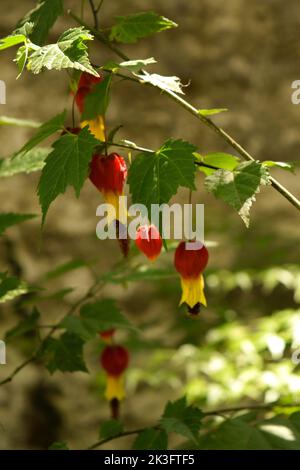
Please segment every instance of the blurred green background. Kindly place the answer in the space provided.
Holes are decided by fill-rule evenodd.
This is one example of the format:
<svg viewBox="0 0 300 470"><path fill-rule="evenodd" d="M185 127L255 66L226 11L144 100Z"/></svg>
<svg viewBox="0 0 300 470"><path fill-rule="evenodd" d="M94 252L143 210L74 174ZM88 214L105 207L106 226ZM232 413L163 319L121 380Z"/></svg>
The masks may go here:
<svg viewBox="0 0 300 470"><path fill-rule="evenodd" d="M300 369L291 360L292 352L300 346L300 317L299 212L270 187L263 188L252 210L250 229L246 228L235 212L203 190L203 174L198 174L198 192L193 201L205 204L205 238L216 243L210 250L210 263L206 273L208 308L204 309L198 322L187 318L178 306L180 295L179 279L172 270L173 252L165 253L154 267L164 269L164 275L145 275L145 280L107 285L101 294L117 299L123 311L141 330L137 335L119 334L118 339L131 350L131 366L127 375L127 397L122 408L122 418L128 428L150 425L160 416L167 400L187 394L188 400L206 409L283 399L293 401L300 400ZM290 0L288 6L280 0L238 0L144 1L124 0L117 2L105 1L100 18L101 25L111 26L114 16L152 9L178 23L179 27L124 48L132 58L154 57L159 63L151 70L161 74L178 76L187 84L186 99L200 108L229 108L228 112L214 118L217 124L225 128L258 159L296 162L296 175L276 170L273 174L299 197L300 106L291 104L291 83L300 77L299 56L299 6L297 0ZM81 296L93 281L93 274L105 274L121 256L114 241L100 242L95 235L96 219L95 211L102 198L87 181L78 201L71 190L56 200L51 209L41 238L38 218L10 230L0 240L0 269L46 289L37 303L46 324L52 324L62 317L69 305ZM88 345L85 352L90 374L50 374L39 364L31 364L9 384L0 388L0 448L47 448L53 441L67 440L72 448L84 448L95 440L100 425L110 414L103 396L104 378L97 359L102 346L100 339ZM200 153L219 151L235 153L208 129L156 90L125 82L117 82L107 118L109 128L124 124L119 136L146 147L156 148L171 136L186 139L197 145ZM71 106L67 73L48 72L35 77L27 72L17 81L12 49L1 54L0 79L7 83L7 105L1 105L0 114L43 121ZM38 173L1 179L0 186L1 211L40 213L36 192ZM17 22L36 2L30 0L14 1L1 0L0 37L9 34ZM9 157L33 134L29 129L0 127L2 157ZM0 337L30 311L31 305L16 300L0 307ZM7 366L0 366L0 374L2 379L31 352L32 337L7 344ZM59 265L74 259L85 260L90 265L50 279L44 276ZM96 42L90 48L95 63L101 64L114 57ZM48 42L54 42L60 33L75 23L66 16L57 21ZM145 271L150 267L140 254L131 261ZM128 448L129 439L113 442L108 447ZM174 200L187 202L187 192L182 190ZM66 5L78 12L79 1L66 1ZM69 288L74 289L62 298L56 292ZM92 21L88 12L85 20Z"/></svg>

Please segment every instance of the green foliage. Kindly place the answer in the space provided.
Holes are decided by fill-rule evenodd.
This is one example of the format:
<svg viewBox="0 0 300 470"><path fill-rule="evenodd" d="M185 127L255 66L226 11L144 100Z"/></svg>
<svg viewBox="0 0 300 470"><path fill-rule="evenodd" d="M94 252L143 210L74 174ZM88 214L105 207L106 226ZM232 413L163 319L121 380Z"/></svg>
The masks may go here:
<svg viewBox="0 0 300 470"><path fill-rule="evenodd" d="M203 162L204 164L212 166L221 169L225 170L232 171L236 168L240 160L238 157L226 153L218 152L210 153L199 157L199 161ZM198 168L207 176L212 174L217 170L201 166Z"/></svg>
<svg viewBox="0 0 300 470"><path fill-rule="evenodd" d="M50 205L56 198L60 194L65 192L68 185L73 186L78 197L81 189L85 180L88 175L89 165L94 149L98 142L89 131L87 126L77 135L68 133L60 137L53 145L53 150L46 159L46 163L43 169L39 183L38 189L39 199L43 214L42 223L44 223L46 215Z"/></svg>
<svg viewBox="0 0 300 470"><path fill-rule="evenodd" d="M110 39L123 43L135 43L138 39L146 37L154 33L160 32L167 29L177 27L177 24L170 20L164 17L159 15L152 11L148 11L125 16L117 16L115 25L111 28Z"/></svg>
<svg viewBox="0 0 300 470"><path fill-rule="evenodd" d="M133 444L133 450L163 450L167 449L168 445L168 435L164 430L152 428L148 428L139 433Z"/></svg>
<svg viewBox="0 0 300 470"><path fill-rule="evenodd" d="M181 435L197 443L198 441L198 434L201 427L201 422L203 414L199 409L193 406L189 406L187 405L185 397L184 397L174 402L169 402L166 406L165 410L162 417L160 421L160 426L168 433L176 433Z"/></svg>
<svg viewBox="0 0 300 470"><path fill-rule="evenodd" d="M157 87L163 91L169 92L173 92L179 94L183 94L182 88L183 86L180 80L177 76L164 76L157 74L150 74L145 71L141 74L136 74L136 75L142 83L147 83L153 86Z"/></svg>
<svg viewBox="0 0 300 470"><path fill-rule="evenodd" d="M7 177L15 175L15 174L24 173L28 174L29 173L38 171L42 169L44 165L44 161L51 151L51 148L35 148L25 153L19 153L10 158L0 159L0 177Z"/></svg>
<svg viewBox="0 0 300 470"><path fill-rule="evenodd" d="M43 359L46 367L52 375L55 371L69 372L73 372L77 371L88 372L83 358L83 351L84 341L78 336L69 332L64 332L58 339L51 337L48 338L45 343L41 352L41 356Z"/></svg>
<svg viewBox="0 0 300 470"><path fill-rule="evenodd" d="M128 180L132 197L134 203L143 203L149 211L151 204L158 204L167 203L170 199L177 191L180 185L181 186L195 190L194 181L195 175L194 154L196 146L182 140L174 140L170 139L155 153L151 154L147 153L142 153L137 156L130 167Z"/></svg>
<svg viewBox="0 0 300 470"><path fill-rule="evenodd" d="M294 170L294 164L288 162L272 161L263 161L262 164L263 166L271 168L274 167L276 167L292 172L293 174Z"/></svg>
<svg viewBox="0 0 300 470"><path fill-rule="evenodd" d="M33 43L40 45L44 43L47 38L49 31L57 19L63 12L63 0L39 0L35 8L33 9L18 23L18 29L28 22L33 24L32 32L30 34L30 38Z"/></svg>
<svg viewBox="0 0 300 470"><path fill-rule="evenodd" d="M120 420L115 419L111 419L111 420L105 422L101 425L100 432L100 438L103 439L107 439L116 437L119 435L123 432L123 425Z"/></svg>
<svg viewBox="0 0 300 470"><path fill-rule="evenodd" d="M92 303L85 304L81 309L79 317L69 316L65 317L60 326L70 332L76 334L86 341L92 338L100 332L113 328L126 329L134 329L133 327L120 311L113 299L105 299Z"/></svg>
<svg viewBox="0 0 300 470"><path fill-rule="evenodd" d="M201 115L206 117L207 116L215 115L224 112L228 111L228 109L226 108L213 108L211 109L199 109L198 112Z"/></svg>
<svg viewBox="0 0 300 470"><path fill-rule="evenodd" d="M32 138L20 149L16 155L22 154L30 151L31 150L44 140L57 132L62 130L63 128L66 116L66 111L64 111L42 124Z"/></svg>
<svg viewBox="0 0 300 470"><path fill-rule="evenodd" d="M199 448L203 449L232 450L298 450L300 446L300 412L287 416L280 416L267 420L250 423L243 419L243 416L232 419L227 419L216 429L201 438Z"/></svg>
<svg viewBox="0 0 300 470"><path fill-rule="evenodd" d="M27 220L29 220L37 216L33 214L25 214L5 213L0 214L0 236L3 235L4 231L8 228L14 225L19 224Z"/></svg>
<svg viewBox="0 0 300 470"><path fill-rule="evenodd" d="M267 170L259 163L254 161L242 163L236 167L233 171L219 170L206 178L205 185L208 191L213 193L218 198L222 199L238 211L239 215L248 227L249 223L249 212L256 195L259 190L261 184L268 184L268 175Z"/></svg>
<svg viewBox="0 0 300 470"><path fill-rule="evenodd" d="M87 48L85 42L93 39L93 37L87 30L82 27L77 28L73 28L66 31L59 37L57 43L48 45L42 47L34 46L28 56L27 67L32 73L37 74L41 72L45 68L49 70L60 70L68 68L87 72L98 77L98 74L91 65L89 60Z"/></svg>
<svg viewBox="0 0 300 470"><path fill-rule="evenodd" d="M83 267L84 267L88 266L86 262L80 259L75 259L64 263L48 272L47 271L46 278L49 279L55 279L71 271L73 271Z"/></svg>
<svg viewBox="0 0 300 470"><path fill-rule="evenodd" d="M11 329L7 332L5 337L5 341L9 341L13 339L17 338L27 333L36 329L38 325L38 322L40 318L40 314L38 310L34 308L30 315L26 318L21 320L15 327Z"/></svg>
<svg viewBox="0 0 300 470"><path fill-rule="evenodd" d="M119 63L112 61L109 62L105 64L104 69L106 70L110 70L114 73L118 72L120 69L124 69L133 72L137 72L149 65L156 63L156 61L152 56L151 58L145 59L141 59L126 61Z"/></svg>
<svg viewBox="0 0 300 470"><path fill-rule="evenodd" d="M64 441L57 441L59 442L54 442L49 448L48 450L69 450L69 448L66 442Z"/></svg>
<svg viewBox="0 0 300 470"><path fill-rule="evenodd" d="M98 116L104 116L108 107L110 99L111 76L110 74L105 77L103 81L95 85L92 90L85 99L84 104L84 110L82 116L82 120L90 120L95 118Z"/></svg>
<svg viewBox="0 0 300 470"><path fill-rule="evenodd" d="M25 34L14 34L16 35L11 35L4 38L0 40L0 51L14 46L23 43L26 39L27 38L23 35Z"/></svg>
<svg viewBox="0 0 300 470"><path fill-rule="evenodd" d="M13 299L23 294L28 293L29 289L26 283L17 278L13 276L8 276L8 273L0 273L0 303L3 303Z"/></svg>
<svg viewBox="0 0 300 470"><path fill-rule="evenodd" d="M0 116L0 125L4 126L5 125L10 126L23 127L36 128L40 127L41 124L35 121L30 120L26 119L21 119L5 116Z"/></svg>

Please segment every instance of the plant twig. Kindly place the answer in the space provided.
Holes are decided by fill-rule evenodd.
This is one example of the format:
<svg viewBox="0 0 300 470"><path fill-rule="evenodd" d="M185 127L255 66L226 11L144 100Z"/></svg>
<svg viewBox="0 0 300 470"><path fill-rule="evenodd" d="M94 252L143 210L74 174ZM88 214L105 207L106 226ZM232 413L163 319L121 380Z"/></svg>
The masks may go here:
<svg viewBox="0 0 300 470"><path fill-rule="evenodd" d="M98 17L97 13L98 13L97 9L94 4L94 2L93 0L89 0L90 7L93 15L94 21L94 26L97 31L99 27L98 21Z"/></svg>
<svg viewBox="0 0 300 470"><path fill-rule="evenodd" d="M224 130L218 126L209 118L200 114L197 108L192 105L174 92L170 90L162 90L163 93L167 95L173 100L203 123L218 135L240 154L245 160L252 161L256 161L256 159L248 152L233 138ZM117 46L113 45L105 35L96 30L91 28L70 11L69 12L70 16L77 22L91 30L97 40L105 45L116 54L125 61L129 61L131 59L120 50ZM273 187L295 207L300 211L300 200L279 182L274 178L270 176L270 182ZM154 86L154 85L142 82L136 79L139 83Z"/></svg>

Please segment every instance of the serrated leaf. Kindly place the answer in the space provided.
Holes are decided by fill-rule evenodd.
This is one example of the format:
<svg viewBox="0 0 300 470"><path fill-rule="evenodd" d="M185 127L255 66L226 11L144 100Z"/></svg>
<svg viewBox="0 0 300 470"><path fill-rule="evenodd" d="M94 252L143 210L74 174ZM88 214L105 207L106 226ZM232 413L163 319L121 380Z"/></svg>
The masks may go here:
<svg viewBox="0 0 300 470"><path fill-rule="evenodd" d="M77 135L73 134L66 134L60 137L53 145L53 150L46 159L46 163L43 169L39 183L38 190L39 199L43 214L42 223L44 223L46 215L50 205L56 198L60 194L65 192L68 185L73 186L77 197L78 197L83 184L88 174L90 161L92 157L94 149L98 142L89 131L87 126Z"/></svg>
<svg viewBox="0 0 300 470"><path fill-rule="evenodd" d="M183 85L180 80L177 76L164 76L157 74L150 74L145 71L144 70L143 74L136 74L142 83L148 83L154 86L159 88L164 91L171 91L180 94L185 94L182 90Z"/></svg>
<svg viewBox="0 0 300 470"><path fill-rule="evenodd" d="M28 22L33 24L32 32L31 30L30 34L30 38L32 42L39 45L43 44L46 39L48 35L49 31L55 22L58 17L63 13L63 0L40 0L37 4L35 8L33 9L18 23L18 29Z"/></svg>
<svg viewBox="0 0 300 470"><path fill-rule="evenodd" d="M41 125L33 137L15 154L15 156L27 152L35 147L44 140L52 135L57 132L63 129L64 124L66 115L66 111L61 112L63 113L57 115Z"/></svg>
<svg viewBox="0 0 300 470"><path fill-rule="evenodd" d="M223 112L225 112L229 110L226 108L213 108L211 109L199 109L198 112L200 115L205 116L209 116L219 114Z"/></svg>
<svg viewBox="0 0 300 470"><path fill-rule="evenodd" d="M276 161L264 161L263 160L262 165L269 168L276 167L289 171L293 173L295 168L295 166L293 163Z"/></svg>
<svg viewBox="0 0 300 470"><path fill-rule="evenodd" d="M128 181L132 195L133 203L143 203L150 212L151 204L158 204L167 203L173 195L175 195L180 185L195 190L194 182L195 176L194 154L196 147L190 143L180 140L174 140L170 139L155 153L151 154L147 153L142 153L137 156L130 167Z"/></svg>
<svg viewBox="0 0 300 470"><path fill-rule="evenodd" d="M25 42L26 38L23 34L14 34L16 35L11 35L4 38L0 40L0 51L14 46Z"/></svg>
<svg viewBox="0 0 300 470"><path fill-rule="evenodd" d="M156 61L152 56L151 58L145 59L138 59L134 60L126 61L119 63L111 61L105 64L106 65L102 68L106 70L110 70L114 73L118 72L118 70L123 69L128 70L132 72L137 72L149 65L156 63Z"/></svg>
<svg viewBox="0 0 300 470"><path fill-rule="evenodd" d="M29 288L25 282L13 276L8 276L7 273L0 273L0 303L4 303L28 292Z"/></svg>
<svg viewBox="0 0 300 470"><path fill-rule="evenodd" d="M88 340L92 338L97 334L102 331L108 330L112 328L129 329L135 329L120 311L113 299L103 299L103 300L93 303L86 304L81 308L79 317L70 316L66 316L63 320L60 326L68 331L78 335L85 340Z"/></svg>
<svg viewBox="0 0 300 470"><path fill-rule="evenodd" d="M33 214L26 214L6 213L0 213L0 236L3 234L6 229L14 225L19 224L27 220L29 220L37 216Z"/></svg>
<svg viewBox="0 0 300 470"><path fill-rule="evenodd" d="M7 332L5 337L5 341L9 341L17 337L21 336L30 331L32 331L36 329L40 316L39 311L35 308L34 308L31 314L26 318L21 320L15 327L11 329Z"/></svg>
<svg viewBox="0 0 300 470"><path fill-rule="evenodd" d="M208 191L213 193L218 198L222 199L237 210L247 227L249 224L249 214L252 204L255 200L255 196L259 191L260 185L269 183L267 170L259 163L254 161L242 163L235 168L233 172L225 170L218 170L206 178L205 185Z"/></svg>
<svg viewBox="0 0 300 470"><path fill-rule="evenodd" d="M148 428L139 433L133 444L132 450L166 450L168 447L168 437L167 433L163 430L152 428Z"/></svg>
<svg viewBox="0 0 300 470"><path fill-rule="evenodd" d="M116 419L112 419L110 420L105 422L101 425L100 432L100 438L104 439L108 439L113 438L119 435L123 432L123 426L122 422Z"/></svg>
<svg viewBox="0 0 300 470"><path fill-rule="evenodd" d="M152 11L148 11L124 16L118 16L115 18L116 24L111 28L110 39L123 43L134 43L139 39L164 30L177 27L176 23L164 17L159 15Z"/></svg>
<svg viewBox="0 0 300 470"><path fill-rule="evenodd" d="M86 97L84 101L84 108L82 116L82 120L91 120L99 116L105 115L107 108L109 104L110 97L111 77L111 73L105 77L103 81L93 86L92 90Z"/></svg>
<svg viewBox="0 0 300 470"><path fill-rule="evenodd" d="M224 170L233 171L237 167L240 160L238 157L225 153L219 152L214 153L210 153L202 156L200 160L204 163ZM217 170L209 168L203 166L199 166L199 170L208 176Z"/></svg>
<svg viewBox="0 0 300 470"><path fill-rule="evenodd" d="M179 434L197 443L198 441L198 434L202 424L201 421L204 415L199 409L193 406L189 406L187 405L185 397L184 397L174 402L168 402L165 409L164 413L160 421L160 425L167 433L171 433L171 432Z"/></svg>
<svg viewBox="0 0 300 470"><path fill-rule="evenodd" d="M79 371L88 372L83 358L83 349L84 341L78 336L70 332L66 332L57 339L51 337L47 339L43 348L41 355L45 363L45 365L51 374L58 370L64 372L72 372Z"/></svg>
<svg viewBox="0 0 300 470"><path fill-rule="evenodd" d="M91 66L88 55L87 47L85 42L94 38L87 30L82 27L78 28L73 28L68 30L61 35L57 43L48 45L41 47L35 47L34 50L30 51L27 64L27 68L35 74L40 73L45 67L49 70L53 69L58 70L69 68L82 71L87 72L95 76L99 76L95 69Z"/></svg>
<svg viewBox="0 0 300 470"><path fill-rule="evenodd" d="M24 127L37 128L41 126L41 123L34 121L25 119L21 119L5 116L0 116L0 125L14 126L19 127Z"/></svg>
<svg viewBox="0 0 300 470"><path fill-rule="evenodd" d="M35 148L25 153L19 153L13 157L4 159L0 159L0 177L8 177L16 174L23 173L27 174L33 172L41 170L44 166L46 157L50 154L51 150L50 148Z"/></svg>
<svg viewBox="0 0 300 470"><path fill-rule="evenodd" d="M241 419L237 418L235 419L229 419L222 423L218 429L201 438L199 444L199 449L212 450L270 450L272 447L262 433L257 429Z"/></svg>

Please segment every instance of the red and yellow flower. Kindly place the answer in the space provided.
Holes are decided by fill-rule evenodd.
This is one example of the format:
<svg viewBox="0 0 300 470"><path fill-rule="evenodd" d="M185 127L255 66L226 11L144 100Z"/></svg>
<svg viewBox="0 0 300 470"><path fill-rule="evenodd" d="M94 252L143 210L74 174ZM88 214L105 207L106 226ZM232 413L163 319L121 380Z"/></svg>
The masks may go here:
<svg viewBox="0 0 300 470"><path fill-rule="evenodd" d="M79 111L82 114L84 110L84 106L86 97L92 90L95 85L102 82L104 78L102 74L98 77L85 72L83 72L80 77L77 90L75 96L75 101ZM85 120L81 122L81 128L82 128L88 125L91 132L98 140L105 141L105 128L104 121L103 117L99 115L95 118L91 120Z"/></svg>
<svg viewBox="0 0 300 470"><path fill-rule="evenodd" d="M89 177L91 181L101 193L102 193L107 204L111 204L114 208L115 212L115 218L125 225L126 223L126 217L127 213L124 201L120 196L122 196L127 175L127 168L125 160L121 156L116 153L113 153L107 156L99 154L95 154L92 159L90 167L90 173ZM108 213L108 219L110 223L113 220L111 215Z"/></svg>
<svg viewBox="0 0 300 470"><path fill-rule="evenodd" d="M189 242L181 241L178 246L175 252L174 262L176 270L180 274L181 278L182 296L180 301L180 305L184 303L187 304L190 313L195 314L199 313L200 307L202 305L206 306L207 304L204 292L204 279L202 273L207 265L209 256L208 251L204 245L200 242Z"/></svg>
<svg viewBox="0 0 300 470"><path fill-rule="evenodd" d="M118 345L107 345L104 349L102 353L100 361L103 368L107 374L107 379L105 395L106 399L111 402L115 400L119 401L123 400L125 396L124 381L124 373L128 366L129 360L129 354L127 349L122 346Z"/></svg>
<svg viewBox="0 0 300 470"><path fill-rule="evenodd" d="M138 228L136 235L135 243L139 250L145 254L147 258L153 261L159 256L162 248L162 240L159 232L155 225L143 225Z"/></svg>
<svg viewBox="0 0 300 470"><path fill-rule="evenodd" d="M108 344L111 344L113 340L114 332L115 334L115 330L116 329L112 328L111 329L100 332L99 334L103 341Z"/></svg>

